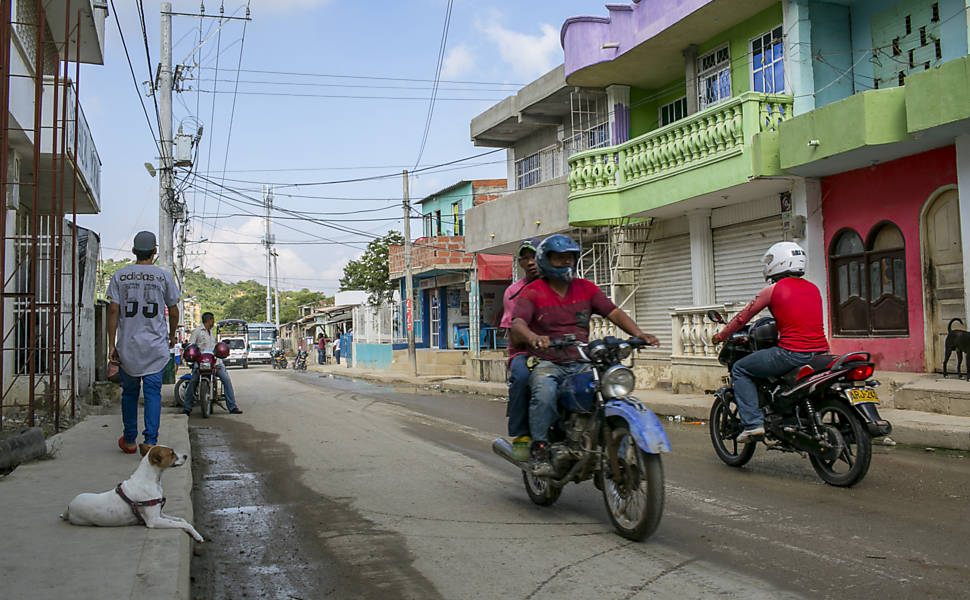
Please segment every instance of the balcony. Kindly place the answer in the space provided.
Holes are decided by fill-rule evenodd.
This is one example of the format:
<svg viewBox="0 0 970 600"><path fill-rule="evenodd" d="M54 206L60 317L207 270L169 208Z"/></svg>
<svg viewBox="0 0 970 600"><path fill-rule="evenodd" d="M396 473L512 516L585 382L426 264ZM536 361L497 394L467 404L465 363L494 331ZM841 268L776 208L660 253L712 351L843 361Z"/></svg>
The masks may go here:
<svg viewBox="0 0 970 600"><path fill-rule="evenodd" d="M724 205L730 195L736 196L729 202L746 200L745 194L761 195L784 190L776 180L751 181L760 177L781 175L778 157L778 125L792 117L792 96L747 92L735 98L618 145L578 153L568 158L569 222L573 225L594 225L629 216L667 216L666 212L680 212L685 209ZM691 206L680 206L675 210L661 210L688 199L696 199Z"/></svg>
<svg viewBox="0 0 970 600"><path fill-rule="evenodd" d="M62 86L57 89L57 134L56 149L60 152L62 119L66 107L67 114L66 141L66 162L61 166L64 178L56 183L56 192L64 198L64 213L70 212L75 188L71 176L77 179L77 202L76 209L78 214L97 214L100 209L101 162L88 124L82 109L77 103L77 117L75 121L75 89L69 81L67 91L67 100L65 108ZM53 81L49 79L45 82L42 108L44 128L40 142L40 211L46 212L51 210L51 200L55 192L54 185L53 163L55 145L50 126L53 121L55 94Z"/></svg>
<svg viewBox="0 0 970 600"><path fill-rule="evenodd" d="M568 208L568 189L565 175L542 181L535 185L506 194L497 199L470 209L466 214L465 242L469 252L516 253L521 240L531 237L543 237L551 234L565 231L569 228L567 220Z"/></svg>

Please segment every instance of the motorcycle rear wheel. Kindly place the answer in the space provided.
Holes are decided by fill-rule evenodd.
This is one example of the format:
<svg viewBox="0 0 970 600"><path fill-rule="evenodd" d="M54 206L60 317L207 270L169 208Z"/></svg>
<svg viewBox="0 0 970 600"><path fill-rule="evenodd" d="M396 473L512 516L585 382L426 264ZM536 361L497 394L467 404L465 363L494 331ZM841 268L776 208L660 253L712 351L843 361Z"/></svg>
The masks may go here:
<svg viewBox="0 0 970 600"><path fill-rule="evenodd" d="M623 425L612 429L613 440L609 451L615 450L620 469L620 482L613 481L609 456L603 456L603 497L611 521L618 534L633 541L642 541L651 535L659 525L663 513L664 497L664 476L660 454L651 454L639 449L627 426Z"/></svg>
<svg viewBox="0 0 970 600"><path fill-rule="evenodd" d="M838 457L830 460L814 454L810 455L810 460L817 474L828 484L839 487L849 487L861 481L867 473L871 459L871 437L865 425L851 407L841 401L829 398L817 404L816 409L824 427L835 429L841 437L844 447Z"/></svg>
<svg viewBox="0 0 970 600"><path fill-rule="evenodd" d="M542 506L549 506L555 503L561 494L562 488L551 486L549 477L538 477L527 471L523 471L523 478L528 496L535 504Z"/></svg>
<svg viewBox="0 0 970 600"><path fill-rule="evenodd" d="M207 418L211 413L211 402L209 384L208 380L204 378L200 378L197 389L198 389L198 395L203 418Z"/></svg>
<svg viewBox="0 0 970 600"><path fill-rule="evenodd" d="M709 419L709 428L710 436L715 452L720 459L729 466L740 467L749 462L756 450L756 442L748 442L739 446L735 438L740 434L743 428L738 415L738 408L735 402L726 403L722 397L717 396L712 406Z"/></svg>

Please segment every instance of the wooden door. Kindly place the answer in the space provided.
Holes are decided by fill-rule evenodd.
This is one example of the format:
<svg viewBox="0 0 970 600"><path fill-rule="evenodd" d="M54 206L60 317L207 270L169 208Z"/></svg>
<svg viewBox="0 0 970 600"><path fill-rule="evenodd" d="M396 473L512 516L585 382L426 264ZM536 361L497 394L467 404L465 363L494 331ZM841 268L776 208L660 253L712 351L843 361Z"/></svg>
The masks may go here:
<svg viewBox="0 0 970 600"><path fill-rule="evenodd" d="M928 371L941 371L948 322L953 318L961 318L964 325L954 324L954 328L967 328L967 317L965 307L962 251L958 194L956 190L949 190L936 198L925 215L925 254L928 268L924 274L927 297L927 328L931 347L927 357L929 361Z"/></svg>

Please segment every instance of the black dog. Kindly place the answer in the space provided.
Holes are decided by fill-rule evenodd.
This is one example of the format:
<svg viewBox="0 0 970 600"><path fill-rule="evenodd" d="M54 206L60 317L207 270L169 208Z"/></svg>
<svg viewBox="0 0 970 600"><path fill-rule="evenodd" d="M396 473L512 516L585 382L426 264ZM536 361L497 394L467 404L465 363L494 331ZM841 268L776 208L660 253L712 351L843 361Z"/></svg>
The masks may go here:
<svg viewBox="0 0 970 600"><path fill-rule="evenodd" d="M957 322L963 324L962 320L958 318L952 318L948 324L948 334L945 340L945 356L943 364L943 377L947 378L947 363L951 354L955 351L957 355L958 364L956 373L958 378L960 377L960 371L964 354L967 354L967 370L966 379L970 382L970 332L963 330L952 330L952 323Z"/></svg>

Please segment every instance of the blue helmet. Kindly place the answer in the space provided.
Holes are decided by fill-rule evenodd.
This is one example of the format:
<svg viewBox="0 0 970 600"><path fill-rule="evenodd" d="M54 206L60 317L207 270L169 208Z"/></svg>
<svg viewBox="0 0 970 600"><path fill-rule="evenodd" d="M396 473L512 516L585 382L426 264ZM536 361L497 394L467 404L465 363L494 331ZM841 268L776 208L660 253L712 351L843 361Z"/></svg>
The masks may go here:
<svg viewBox="0 0 970 600"><path fill-rule="evenodd" d="M536 261L540 274L545 277L562 281L568 283L572 281L575 275L575 267L553 267L549 262L549 253L553 252L560 253L573 253L578 264L581 252L579 245L571 238L562 234L555 234L544 239L539 245L536 256Z"/></svg>

